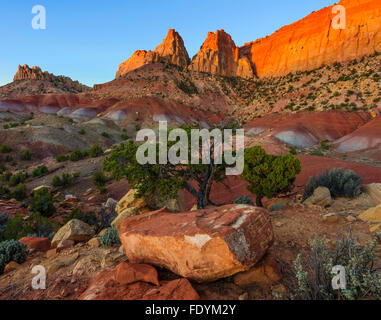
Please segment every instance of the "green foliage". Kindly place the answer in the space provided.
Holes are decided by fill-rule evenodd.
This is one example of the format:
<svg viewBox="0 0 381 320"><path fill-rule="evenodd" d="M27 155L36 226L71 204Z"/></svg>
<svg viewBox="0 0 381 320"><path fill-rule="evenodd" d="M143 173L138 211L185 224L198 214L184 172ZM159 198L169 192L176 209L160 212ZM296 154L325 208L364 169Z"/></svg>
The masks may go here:
<svg viewBox="0 0 381 320"><path fill-rule="evenodd" d="M31 200L30 206L32 211L36 213L37 212L38 212L45 217L49 217L53 215L55 213L56 209L53 202L53 198L48 189L46 188L42 188L36 191L35 191Z"/></svg>
<svg viewBox="0 0 381 320"><path fill-rule="evenodd" d="M2 274L4 270L5 267L9 262L14 261L18 263L23 263L26 259L27 256L26 245L18 242L17 240L7 240L9 241L4 241L0 243L0 274Z"/></svg>
<svg viewBox="0 0 381 320"><path fill-rule="evenodd" d="M21 184L21 183L17 185L17 186L13 191L11 195L11 197L17 200L17 201L21 201L25 199L27 196L27 188L25 184Z"/></svg>
<svg viewBox="0 0 381 320"><path fill-rule="evenodd" d="M315 177L310 177L309 182L305 185L305 189L303 199L304 200L311 196L316 188L320 186L326 187L330 190L332 198L343 197L352 198L356 197L362 193L362 180L360 176L356 175L353 171L349 170L345 170L340 168L335 168L328 172L327 169Z"/></svg>
<svg viewBox="0 0 381 320"><path fill-rule="evenodd" d="M64 187L68 186L72 184L74 180L74 176L68 173L64 173L66 172L62 173L61 177L60 177L56 175L52 178L51 185L54 187Z"/></svg>
<svg viewBox="0 0 381 320"><path fill-rule="evenodd" d="M26 174L22 172L19 172L14 175L11 176L8 183L9 187L13 187L25 181L27 177L27 175Z"/></svg>
<svg viewBox="0 0 381 320"><path fill-rule="evenodd" d="M82 135L83 135L87 132L82 128L83 129L80 129L78 133Z"/></svg>
<svg viewBox="0 0 381 320"><path fill-rule="evenodd" d="M198 90L197 88L192 81L188 80L187 81L181 80L175 80L177 87L185 93L189 95L198 94Z"/></svg>
<svg viewBox="0 0 381 320"><path fill-rule="evenodd" d="M13 150L12 149L10 146L6 145L1 145L0 148L0 153L9 153Z"/></svg>
<svg viewBox="0 0 381 320"><path fill-rule="evenodd" d="M32 160L33 155L30 150L22 150L20 154L21 160L23 160L27 161Z"/></svg>
<svg viewBox="0 0 381 320"><path fill-rule="evenodd" d="M274 212L272 211L277 211L284 210L285 208L285 206L281 203L277 203L275 204L274 204L269 207L269 211Z"/></svg>
<svg viewBox="0 0 381 320"><path fill-rule="evenodd" d="M74 150L70 155L69 159L74 162L77 161L84 159L86 156L86 154L85 154L78 149Z"/></svg>
<svg viewBox="0 0 381 320"><path fill-rule="evenodd" d="M0 185L0 197L5 199L9 199L10 197L10 190L2 185Z"/></svg>
<svg viewBox="0 0 381 320"><path fill-rule="evenodd" d="M65 155L60 154L56 156L56 161L59 162L63 162L68 161L70 157Z"/></svg>
<svg viewBox="0 0 381 320"><path fill-rule="evenodd" d="M234 203L239 204L243 204L254 205L253 199L252 201L247 195L245 195L240 197L235 200L234 199Z"/></svg>
<svg viewBox="0 0 381 320"><path fill-rule="evenodd" d="M45 165L41 165L39 166L32 171L32 176L36 178L39 178L44 176L49 173L48 169Z"/></svg>
<svg viewBox="0 0 381 320"><path fill-rule="evenodd" d="M100 156L103 155L103 151L101 147L100 146L95 144L95 145L92 146L88 151L89 156L95 158Z"/></svg>
<svg viewBox="0 0 381 320"><path fill-rule="evenodd" d="M0 213L0 242L4 240L5 240L3 236L4 231L9 217L8 216L8 215L1 212Z"/></svg>
<svg viewBox="0 0 381 320"><path fill-rule="evenodd" d="M27 234L29 234L32 230L24 224L24 220L21 215L17 213L13 218L8 219L4 227L3 234L3 239L6 240L14 239L17 240L26 235Z"/></svg>
<svg viewBox="0 0 381 320"><path fill-rule="evenodd" d="M225 170L228 166L222 158L222 164L214 164L214 153L211 148L209 156L211 160L209 164L190 164L174 165L169 162L165 165L159 164L159 146L158 142L154 143L154 147L156 159L156 164L152 164L148 163L143 165L137 162L136 155L139 145L132 141L128 141L126 144L121 143L119 147L114 148L109 157L106 157L103 163L103 170L111 173L111 177L118 180L125 177L132 188L137 189L137 197L141 197L153 195L157 196L162 200L172 199L177 197L178 191L184 188L197 199L198 208L203 208L210 202L209 197L212 186L214 182L219 182L226 178ZM188 138L188 149L187 158L191 159L191 140L190 135L193 127L181 127L186 131ZM167 147L169 151L172 146L181 142L169 140ZM196 187L189 183L191 179L198 182ZM171 130L167 133L170 134Z"/></svg>
<svg viewBox="0 0 381 320"><path fill-rule="evenodd" d="M104 187L107 181L107 178L102 171L98 171L93 173L92 180L93 184L98 188Z"/></svg>
<svg viewBox="0 0 381 320"><path fill-rule="evenodd" d="M325 239L316 238L310 242L310 253L304 258L300 253L294 263L296 274L296 289L293 298L307 300L354 300L366 298L381 298L381 274L374 269L376 240L374 240L364 246L358 245L356 240L350 236L342 237L336 242L336 247L332 250L327 244ZM346 280L346 289L333 290L332 285L332 268L337 265L341 265L345 268Z"/></svg>
<svg viewBox="0 0 381 320"><path fill-rule="evenodd" d="M289 152L291 153L289 154L296 155L298 154L298 151L295 147L291 147Z"/></svg>
<svg viewBox="0 0 381 320"><path fill-rule="evenodd" d="M69 215L65 218L64 223L65 224L71 220L75 219L80 220L90 225L94 226L98 226L100 221L99 220L95 213L93 211L89 212L84 212L80 209L78 208L74 208Z"/></svg>
<svg viewBox="0 0 381 320"><path fill-rule="evenodd" d="M102 136L106 138L109 138L111 136L106 132L102 132Z"/></svg>
<svg viewBox="0 0 381 320"><path fill-rule="evenodd" d="M100 244L103 246L110 247L120 243L120 241L117 229L113 227L109 227L99 239Z"/></svg>
<svg viewBox="0 0 381 320"><path fill-rule="evenodd" d="M267 154L263 148L259 146L256 146L245 150L245 163L242 178L249 183L248 190L257 196L256 204L262 207L262 198L266 196L268 199L273 198L282 193L291 191L297 174L300 173L301 169L300 160L290 154L279 156Z"/></svg>

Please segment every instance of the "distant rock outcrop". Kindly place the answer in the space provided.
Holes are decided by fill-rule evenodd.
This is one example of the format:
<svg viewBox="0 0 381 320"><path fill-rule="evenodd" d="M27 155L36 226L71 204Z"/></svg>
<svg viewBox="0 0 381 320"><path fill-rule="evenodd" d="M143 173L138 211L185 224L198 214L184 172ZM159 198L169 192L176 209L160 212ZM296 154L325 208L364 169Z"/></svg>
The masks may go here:
<svg viewBox="0 0 381 320"><path fill-rule="evenodd" d="M202 46L197 54L192 60L192 62L189 68L195 71L208 72L225 76L238 76L252 78L254 74L251 64L248 58L240 55L240 49L235 44L230 35L223 30L217 30L216 33L208 32L208 35Z"/></svg>
<svg viewBox="0 0 381 320"><path fill-rule="evenodd" d="M189 63L190 60L184 44L183 40L179 34L173 29L169 29L168 33L166 37L160 45L153 51L139 50L135 51L133 55L127 60L119 65L119 69L116 74L116 79L144 65L152 63L163 62L167 62L182 67L186 67Z"/></svg>
<svg viewBox="0 0 381 320"><path fill-rule="evenodd" d="M35 66L31 68L25 64L23 66L19 65L18 70L15 75L13 81L26 80L40 80L52 82L52 83L66 87L68 92L79 92L88 91L90 88L82 84L77 81L74 81L68 77L62 76L56 76L46 71L44 73L39 66Z"/></svg>

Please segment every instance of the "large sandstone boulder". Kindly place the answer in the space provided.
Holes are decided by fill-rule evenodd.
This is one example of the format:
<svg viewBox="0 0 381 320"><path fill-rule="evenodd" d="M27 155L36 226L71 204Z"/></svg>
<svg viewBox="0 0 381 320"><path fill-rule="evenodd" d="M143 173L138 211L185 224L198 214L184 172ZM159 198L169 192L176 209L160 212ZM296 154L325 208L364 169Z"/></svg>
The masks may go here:
<svg viewBox="0 0 381 320"><path fill-rule="evenodd" d="M140 281L128 284L121 284L116 279L116 268L112 268L101 272L82 295L79 298L79 300L199 300L199 296L187 279L179 279L171 281L164 281L160 283L160 286L156 286L150 283L144 281Z"/></svg>
<svg viewBox="0 0 381 320"><path fill-rule="evenodd" d="M303 203L308 206L311 205L316 205L324 207L330 206L333 202L329 189L325 187L319 187L314 190L314 191L313 195L306 199Z"/></svg>
<svg viewBox="0 0 381 320"><path fill-rule="evenodd" d="M274 236L270 219L266 210L247 205L238 205L234 204L207 210L201 210L182 213L170 213L166 208L126 219L122 221L119 235L129 261L133 263L147 263L164 267L181 276L200 282L214 281L251 268L261 259L272 244Z"/></svg>
<svg viewBox="0 0 381 320"><path fill-rule="evenodd" d="M366 185L363 188L364 193L368 194L376 203L381 204L381 183L374 183Z"/></svg>
<svg viewBox="0 0 381 320"><path fill-rule="evenodd" d="M84 222L77 219L71 220L61 228L58 231L55 235L52 241L52 246L53 248L57 247L59 243L66 240L70 240L80 242L85 242L91 239L95 235L94 229Z"/></svg>

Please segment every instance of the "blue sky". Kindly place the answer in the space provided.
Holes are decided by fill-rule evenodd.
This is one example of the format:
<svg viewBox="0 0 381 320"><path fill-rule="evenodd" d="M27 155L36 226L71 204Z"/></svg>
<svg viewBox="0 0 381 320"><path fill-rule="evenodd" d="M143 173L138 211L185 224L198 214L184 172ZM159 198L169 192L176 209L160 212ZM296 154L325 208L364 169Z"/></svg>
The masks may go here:
<svg viewBox="0 0 381 320"><path fill-rule="evenodd" d="M271 34L284 25L289 24L315 11L337 2L333 0L273 0L269 1L257 0L176 0L146 1L124 0L112 0L106 1L92 0L1 0L0 38L2 43L0 54L0 85L11 82L19 64L37 65L46 70L57 75L65 75L88 85L107 82L113 79L120 63L128 58L137 49L154 49L166 35L169 28L175 28L183 38L190 57L196 54L206 37L208 31L223 29L230 34L237 45L243 44ZM47 23L46 30L34 30L31 25L33 15L31 11L34 5L43 5L46 9Z"/></svg>

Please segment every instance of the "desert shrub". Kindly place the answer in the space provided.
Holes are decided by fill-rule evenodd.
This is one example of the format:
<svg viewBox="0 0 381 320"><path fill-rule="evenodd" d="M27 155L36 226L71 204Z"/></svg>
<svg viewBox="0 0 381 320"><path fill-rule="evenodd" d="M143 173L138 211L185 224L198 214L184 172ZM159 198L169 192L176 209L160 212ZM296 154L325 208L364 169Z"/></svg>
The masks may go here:
<svg viewBox="0 0 381 320"><path fill-rule="evenodd" d="M24 160L28 161L31 160L33 156L30 150L22 150L20 154L21 159Z"/></svg>
<svg viewBox="0 0 381 320"><path fill-rule="evenodd" d="M60 177L56 175L52 178L51 185L54 187L64 187L68 186L72 184L74 179L74 176L68 173L62 173L61 177Z"/></svg>
<svg viewBox="0 0 381 320"><path fill-rule="evenodd" d="M353 171L349 170L345 170L340 168L335 168L328 172L327 169L315 177L310 177L309 182L305 185L305 189L303 199L304 200L311 196L316 188L320 186L326 187L330 190L332 198L342 197L353 198L361 194L362 190L362 185L361 187L362 180L360 176L356 175Z"/></svg>
<svg viewBox="0 0 381 320"><path fill-rule="evenodd" d="M289 152L291 153L289 154L296 155L298 154L298 151L295 147L291 147Z"/></svg>
<svg viewBox="0 0 381 320"><path fill-rule="evenodd" d="M100 156L104 153L103 152L102 148L98 145L94 144L96 145L94 145L88 150L89 156L95 158Z"/></svg>
<svg viewBox="0 0 381 320"><path fill-rule="evenodd" d="M234 203L239 204L245 204L254 205L253 199L252 201L247 195L245 195L240 197L235 200L234 199Z"/></svg>
<svg viewBox="0 0 381 320"><path fill-rule="evenodd" d="M0 153L10 153L12 150L12 148L7 145L1 145L0 148Z"/></svg>
<svg viewBox="0 0 381 320"><path fill-rule="evenodd" d="M121 139L123 140L127 140L128 139L128 135L126 133L122 133L121 135Z"/></svg>
<svg viewBox="0 0 381 320"><path fill-rule="evenodd" d="M48 169L45 165L41 165L39 166L32 171L32 176L38 178L39 178L49 173Z"/></svg>
<svg viewBox="0 0 381 320"><path fill-rule="evenodd" d="M4 161L7 162L12 162L13 161L13 157L12 156L8 154L8 155L5 156Z"/></svg>
<svg viewBox="0 0 381 320"><path fill-rule="evenodd" d="M5 171L1 176L1 181L5 182L9 182L10 179L12 175L12 173L8 171Z"/></svg>
<svg viewBox="0 0 381 320"><path fill-rule="evenodd" d="M8 183L9 187L13 187L25 181L27 177L27 175L26 174L22 172L19 172L14 175L11 176Z"/></svg>
<svg viewBox="0 0 381 320"><path fill-rule="evenodd" d="M69 159L74 162L77 161L84 159L87 156L78 149L74 150L70 155Z"/></svg>
<svg viewBox="0 0 381 320"><path fill-rule="evenodd" d="M82 128L83 129L80 129L78 133L82 135L83 135L87 132Z"/></svg>
<svg viewBox="0 0 381 320"><path fill-rule="evenodd" d="M107 178L102 171L97 171L93 173L92 177L92 181L95 186L99 189L102 187L104 187L107 181Z"/></svg>
<svg viewBox="0 0 381 320"><path fill-rule="evenodd" d="M259 146L256 146L245 150L245 160L244 169L242 174L242 178L249 183L248 190L256 195L256 205L262 207L262 198L266 196L268 199L273 198L282 193L285 193L292 190L293 184L296 178L296 174L300 173L301 169L300 160L290 154L279 156L267 154L263 148Z"/></svg>
<svg viewBox="0 0 381 320"><path fill-rule="evenodd" d="M43 237L47 237L51 239L52 234L56 233L55 232L58 228L59 224L52 221L45 217L41 214L41 213L37 212L32 214L26 219L25 224L30 236Z"/></svg>
<svg viewBox="0 0 381 320"><path fill-rule="evenodd" d="M1 212L0 213L0 242L4 240L3 235L6 225L7 222L9 217L8 216L8 215Z"/></svg>
<svg viewBox="0 0 381 320"><path fill-rule="evenodd" d="M56 209L53 202L53 198L48 189L46 188L42 188L36 191L35 191L31 200L30 207L32 212L38 212L45 217L50 217L54 212L55 214Z"/></svg>
<svg viewBox="0 0 381 320"><path fill-rule="evenodd" d="M103 133L101 135L106 138L109 138L110 137L109 133L105 132L101 132Z"/></svg>
<svg viewBox="0 0 381 320"><path fill-rule="evenodd" d="M323 152L320 150L314 150L314 151L310 153L310 155L315 156L324 156Z"/></svg>
<svg viewBox="0 0 381 320"><path fill-rule="evenodd" d="M285 208L285 206L281 203L277 203L275 204L274 204L269 207L269 211L274 212L272 211L277 211L284 210Z"/></svg>
<svg viewBox="0 0 381 320"><path fill-rule="evenodd" d="M69 160L69 156L64 155L60 154L56 156L56 161L59 162L64 162Z"/></svg>
<svg viewBox="0 0 381 320"><path fill-rule="evenodd" d="M65 224L71 220L75 219L80 220L90 225L98 227L100 221L99 220L95 213L93 211L89 212L83 212L81 209L77 208L76 208L71 211L71 213L65 218L64 222Z"/></svg>
<svg viewBox="0 0 381 320"><path fill-rule="evenodd" d="M188 80L188 81L179 80L175 80L177 87L185 93L189 95L198 94L198 90L197 88L192 81Z"/></svg>
<svg viewBox="0 0 381 320"><path fill-rule="evenodd" d="M0 185L0 197L3 198L8 199L10 196L10 190L2 185Z"/></svg>
<svg viewBox="0 0 381 320"><path fill-rule="evenodd" d="M381 274L374 268L376 239L363 246L358 245L356 240L350 235L346 237L341 236L337 242L334 249L329 248L325 239L316 238L310 242L310 253L303 257L300 253L294 263L296 278L296 287L293 297L294 299L313 300L352 300L366 298L381 298ZM337 265L345 267L346 283L346 289L342 289L334 290L332 286L332 268Z"/></svg>
<svg viewBox="0 0 381 320"><path fill-rule="evenodd" d="M4 241L0 243L0 274L4 272L4 268L9 262L14 261L18 263L23 263L26 259L27 256L26 245L21 243L16 240L7 240L9 241Z"/></svg>
<svg viewBox="0 0 381 320"><path fill-rule="evenodd" d="M9 240L13 239L17 240L26 235L31 233L32 229L27 226L24 222L24 221L23 217L19 214L17 213L13 218L9 218L6 223L4 227L3 234L3 239L5 240Z"/></svg>
<svg viewBox="0 0 381 320"><path fill-rule="evenodd" d="M27 196L27 188L25 184L20 184L22 183L18 184L16 188L15 188L11 194L11 197L17 200L17 201L21 201L25 199Z"/></svg>
<svg viewBox="0 0 381 320"><path fill-rule="evenodd" d="M106 246L108 247L113 246L120 243L118 232L119 231L115 228L113 227L109 227L105 232L99 239L99 241L102 246Z"/></svg>

